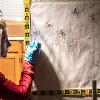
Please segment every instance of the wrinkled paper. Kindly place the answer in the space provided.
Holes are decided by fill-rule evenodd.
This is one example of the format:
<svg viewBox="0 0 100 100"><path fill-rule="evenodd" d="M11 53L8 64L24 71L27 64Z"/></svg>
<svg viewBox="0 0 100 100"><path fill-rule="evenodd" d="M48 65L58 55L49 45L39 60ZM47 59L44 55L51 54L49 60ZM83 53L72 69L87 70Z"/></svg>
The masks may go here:
<svg viewBox="0 0 100 100"><path fill-rule="evenodd" d="M37 3L32 3L31 8L31 30L32 28L31 35L32 39L36 39L40 41L42 46L41 50L42 48L41 54L39 58L37 69L36 78L34 82L35 86L33 84L33 89L47 90L60 89L58 90L69 88L92 88L92 80L97 80L97 85L99 89L100 87L100 2L48 2L50 3L43 2L39 2ZM68 99L64 98L64 100L71 100L73 99ZM63 99L58 98L57 99L57 100L61 100ZM51 99L49 100L53 100L53 98L49 98ZM38 100L42 100L42 97L41 99Z"/></svg>

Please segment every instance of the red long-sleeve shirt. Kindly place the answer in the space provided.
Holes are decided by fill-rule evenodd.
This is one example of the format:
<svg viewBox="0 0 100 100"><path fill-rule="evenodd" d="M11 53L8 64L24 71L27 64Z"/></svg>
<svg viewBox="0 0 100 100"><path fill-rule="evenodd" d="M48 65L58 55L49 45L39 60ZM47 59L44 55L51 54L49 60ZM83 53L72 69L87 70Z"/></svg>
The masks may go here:
<svg viewBox="0 0 100 100"><path fill-rule="evenodd" d="M0 98L3 98L5 100L28 100L30 93L31 89L32 81L34 77L34 66L28 62L26 61L24 61L23 64L23 70L21 74L21 78L19 82L19 85L17 85L13 82L9 80L2 76L0 78Z"/></svg>

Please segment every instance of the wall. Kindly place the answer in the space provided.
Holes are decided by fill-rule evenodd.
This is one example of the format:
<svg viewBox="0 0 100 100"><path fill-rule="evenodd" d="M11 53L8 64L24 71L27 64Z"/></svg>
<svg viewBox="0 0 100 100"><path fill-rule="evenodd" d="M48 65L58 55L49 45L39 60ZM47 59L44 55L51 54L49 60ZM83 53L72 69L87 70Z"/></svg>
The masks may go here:
<svg viewBox="0 0 100 100"><path fill-rule="evenodd" d="M80 1L86 2L84 1L100 1L98 0L31 0L32 3L37 2L79 2L77 1L81 2Z"/></svg>
<svg viewBox="0 0 100 100"><path fill-rule="evenodd" d="M23 37L24 35L24 21L20 21L12 20L6 20L7 27L7 31L9 36L18 36L16 37L21 36Z"/></svg>
<svg viewBox="0 0 100 100"><path fill-rule="evenodd" d="M97 85L100 89L100 73L99 75L100 69L100 45L99 47L100 39L100 2L95 0L87 0L89 1L78 0L72 1L74 0L68 0L68 2L56 2L44 2L36 2L39 0L32 0L31 11L31 19L32 34L32 38L40 41L42 45L42 49L37 68L36 73L36 78L33 85L33 89L46 90L58 89L74 88L87 87L91 88L92 86L92 80L95 79L97 80ZM34 100L91 100L91 98L79 98L53 97L34 97L33 96Z"/></svg>
<svg viewBox="0 0 100 100"><path fill-rule="evenodd" d="M3 18L7 20L23 20L24 18L24 6L23 8L24 4L23 6L23 0L0 0L0 8L3 13Z"/></svg>
<svg viewBox="0 0 100 100"><path fill-rule="evenodd" d="M7 24L7 30L9 34L9 36L24 36L24 5L23 0L0 0L0 10L2 11L3 15L3 19L5 19Z"/></svg>

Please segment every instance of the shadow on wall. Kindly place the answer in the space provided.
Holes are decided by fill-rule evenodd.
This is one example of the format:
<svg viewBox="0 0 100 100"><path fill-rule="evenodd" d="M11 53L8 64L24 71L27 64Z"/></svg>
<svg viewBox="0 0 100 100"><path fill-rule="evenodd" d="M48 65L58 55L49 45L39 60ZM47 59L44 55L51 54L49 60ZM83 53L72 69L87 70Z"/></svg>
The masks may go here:
<svg viewBox="0 0 100 100"><path fill-rule="evenodd" d="M53 67L50 62L48 58L42 50L41 52L38 63L36 70L36 76L34 82L37 90L61 90L61 88L59 80L54 69L53 68ZM63 100L63 98L59 96L60 97L52 96L32 96L32 100Z"/></svg>

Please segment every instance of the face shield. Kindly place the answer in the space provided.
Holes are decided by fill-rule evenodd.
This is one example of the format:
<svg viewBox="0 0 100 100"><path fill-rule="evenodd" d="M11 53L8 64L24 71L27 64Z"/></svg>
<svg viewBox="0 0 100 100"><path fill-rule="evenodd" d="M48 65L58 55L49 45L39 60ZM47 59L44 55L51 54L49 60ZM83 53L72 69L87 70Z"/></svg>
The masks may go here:
<svg viewBox="0 0 100 100"><path fill-rule="evenodd" d="M0 58L1 56L1 45L2 33L2 29L0 29Z"/></svg>
<svg viewBox="0 0 100 100"><path fill-rule="evenodd" d="M9 42L7 33L6 28L7 26L5 21L3 20L1 20L0 23L0 57L6 57L7 56L8 48L9 47L11 46L10 42Z"/></svg>

